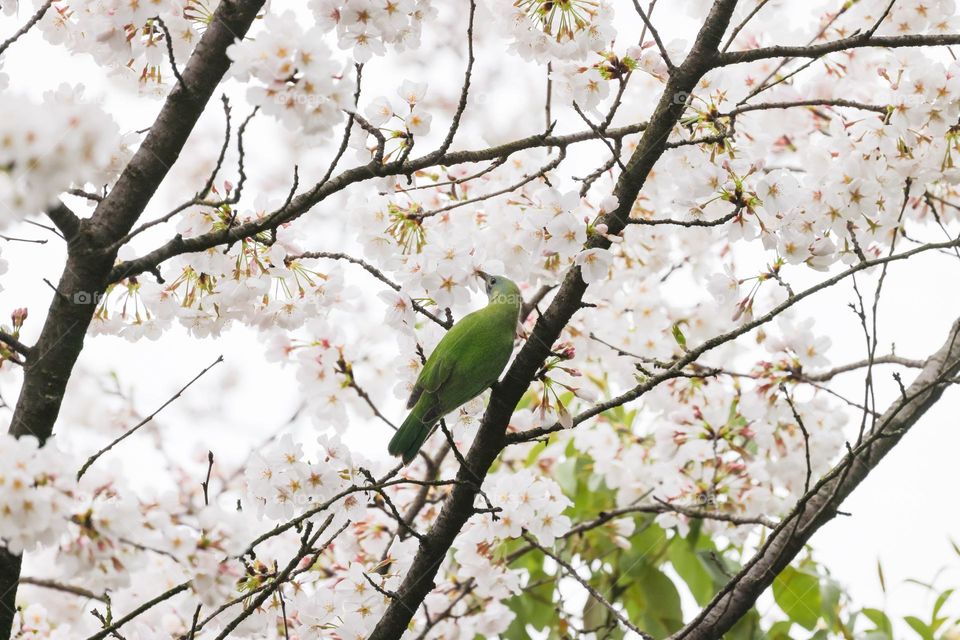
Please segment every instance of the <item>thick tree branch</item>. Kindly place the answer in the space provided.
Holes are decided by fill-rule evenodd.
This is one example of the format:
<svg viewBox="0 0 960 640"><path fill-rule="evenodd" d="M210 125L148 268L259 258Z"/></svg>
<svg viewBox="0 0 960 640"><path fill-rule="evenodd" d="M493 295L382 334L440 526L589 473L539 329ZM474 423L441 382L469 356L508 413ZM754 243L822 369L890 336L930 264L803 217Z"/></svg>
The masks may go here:
<svg viewBox="0 0 960 640"><path fill-rule="evenodd" d="M58 201L56 205L46 210L46 214L58 229L65 240L70 241L75 237L80 228L80 220L73 211L62 202Z"/></svg>
<svg viewBox="0 0 960 640"><path fill-rule="evenodd" d="M440 564L468 518L473 514L478 485L506 443L505 431L514 409L551 350L553 344L574 313L581 308L581 301L586 289L578 267L568 270L563 283L549 307L538 320L529 339L517 355L510 368L493 392L474 441L457 476L458 481L433 526L421 543L412 564L396 594L370 636L370 640L395 640L401 637L411 619L433 587L433 582ZM685 109L685 103L674 99L675 95L689 94L710 67L735 5L736 0L717 0L699 33L688 57L672 73L650 122L618 181L615 191L620 207L601 218L612 235L623 230L639 192L651 170L666 148L666 141ZM608 247L610 242L606 237L597 235L588 242L589 247Z"/></svg>

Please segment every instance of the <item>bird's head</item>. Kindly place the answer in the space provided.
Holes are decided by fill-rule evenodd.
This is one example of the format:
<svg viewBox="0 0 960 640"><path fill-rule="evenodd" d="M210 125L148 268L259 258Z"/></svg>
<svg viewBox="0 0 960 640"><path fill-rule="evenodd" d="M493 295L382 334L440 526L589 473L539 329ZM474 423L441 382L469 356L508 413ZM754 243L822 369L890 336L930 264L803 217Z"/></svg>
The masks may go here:
<svg viewBox="0 0 960 640"><path fill-rule="evenodd" d="M484 286L490 302L498 302L518 304L522 304L519 288L512 280L500 275L492 275L482 271L477 270L476 275L484 281Z"/></svg>

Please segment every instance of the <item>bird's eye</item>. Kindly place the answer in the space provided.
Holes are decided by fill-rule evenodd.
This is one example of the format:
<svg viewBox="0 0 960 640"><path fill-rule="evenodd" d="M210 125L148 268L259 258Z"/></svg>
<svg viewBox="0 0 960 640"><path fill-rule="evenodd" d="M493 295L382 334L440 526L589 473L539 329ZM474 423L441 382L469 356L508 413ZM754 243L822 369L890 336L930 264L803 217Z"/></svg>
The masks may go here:
<svg viewBox="0 0 960 640"><path fill-rule="evenodd" d="M490 281L491 286L492 285L494 285L497 283L497 279L496 277L492 277Z"/></svg>

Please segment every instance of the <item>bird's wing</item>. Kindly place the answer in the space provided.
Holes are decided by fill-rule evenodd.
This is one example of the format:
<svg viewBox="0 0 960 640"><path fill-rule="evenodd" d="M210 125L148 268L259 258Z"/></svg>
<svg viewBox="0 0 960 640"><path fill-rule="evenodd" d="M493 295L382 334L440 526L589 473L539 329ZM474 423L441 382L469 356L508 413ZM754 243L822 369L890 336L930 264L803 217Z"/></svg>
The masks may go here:
<svg viewBox="0 0 960 640"><path fill-rule="evenodd" d="M416 382L407 403L407 408L410 409L416 404L424 392L431 394L436 393L440 388L450 377L453 371L452 359L439 356L437 357L431 357L426 364Z"/></svg>
<svg viewBox="0 0 960 640"><path fill-rule="evenodd" d="M459 344L469 341L469 337L475 330L479 317L478 312L473 312L460 320L445 334L428 358L415 383L407 404L408 410L414 406L424 392L433 394L440 390L441 386L448 382L456 367Z"/></svg>

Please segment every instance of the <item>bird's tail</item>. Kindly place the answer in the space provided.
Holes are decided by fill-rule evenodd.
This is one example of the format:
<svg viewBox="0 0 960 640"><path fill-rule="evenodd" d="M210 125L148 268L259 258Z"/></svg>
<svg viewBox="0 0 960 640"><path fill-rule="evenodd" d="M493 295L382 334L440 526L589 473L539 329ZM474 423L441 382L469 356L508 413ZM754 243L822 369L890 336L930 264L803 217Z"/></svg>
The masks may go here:
<svg viewBox="0 0 960 640"><path fill-rule="evenodd" d="M402 456L403 464L408 464L414 459L433 428L439 417L434 407L426 406L418 402L389 442L388 451L391 455Z"/></svg>

